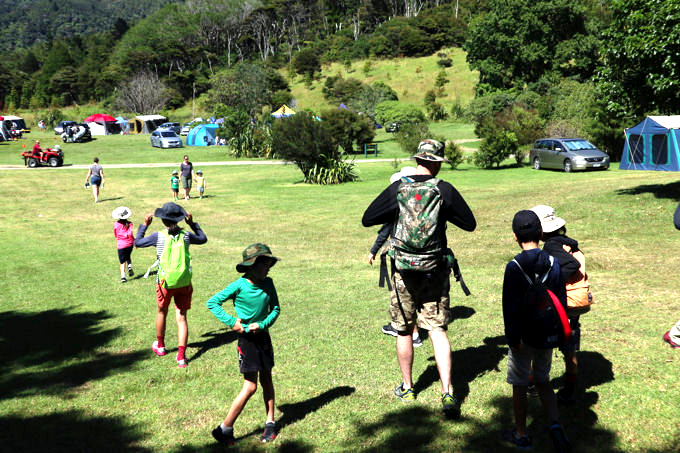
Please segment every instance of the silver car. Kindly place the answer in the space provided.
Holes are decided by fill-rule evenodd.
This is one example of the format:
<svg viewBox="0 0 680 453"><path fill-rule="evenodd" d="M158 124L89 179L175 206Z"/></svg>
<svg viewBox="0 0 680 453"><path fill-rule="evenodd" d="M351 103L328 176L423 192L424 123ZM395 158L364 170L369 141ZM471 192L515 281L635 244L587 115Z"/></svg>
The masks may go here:
<svg viewBox="0 0 680 453"><path fill-rule="evenodd" d="M153 147L168 148L180 148L184 146L181 139L173 130L169 129L158 129L152 133L150 139L151 144Z"/></svg>
<svg viewBox="0 0 680 453"><path fill-rule="evenodd" d="M543 168L550 169L561 169L567 172L578 170L593 169L601 169L605 170L609 168L610 162L609 156L600 150L587 140L580 138L545 138L535 141L530 152L530 161L536 170Z"/></svg>

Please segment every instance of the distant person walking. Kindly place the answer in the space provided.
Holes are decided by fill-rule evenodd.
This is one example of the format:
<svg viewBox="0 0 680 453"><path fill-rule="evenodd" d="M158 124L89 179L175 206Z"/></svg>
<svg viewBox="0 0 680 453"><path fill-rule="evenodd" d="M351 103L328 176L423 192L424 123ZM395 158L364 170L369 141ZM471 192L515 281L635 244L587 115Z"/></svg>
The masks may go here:
<svg viewBox="0 0 680 453"><path fill-rule="evenodd" d="M91 185L92 187L94 198L94 202L98 204L99 198L100 185L103 188L105 180L102 166L99 163L98 157L94 157L92 166L90 165L85 184L86 186Z"/></svg>
<svg viewBox="0 0 680 453"><path fill-rule="evenodd" d="M192 186L192 182L195 177L195 174L193 168L193 164L189 160L188 155L184 155L183 161L180 165L181 180L184 191L185 196L185 200L190 200L190 193Z"/></svg>

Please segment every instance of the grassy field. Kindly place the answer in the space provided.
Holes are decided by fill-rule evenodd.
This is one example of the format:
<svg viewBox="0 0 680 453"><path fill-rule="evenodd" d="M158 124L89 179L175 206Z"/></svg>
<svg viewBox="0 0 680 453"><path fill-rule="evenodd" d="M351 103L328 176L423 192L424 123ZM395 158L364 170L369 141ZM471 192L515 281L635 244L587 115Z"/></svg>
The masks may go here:
<svg viewBox="0 0 680 453"><path fill-rule="evenodd" d="M42 148L60 145L65 155L64 166L90 164L95 156L99 157L102 164L143 163L180 162L184 154L188 154L192 160L197 162L228 161L237 160L230 155L228 147L186 147L179 149L162 149L151 147L148 134L128 135L94 136L94 140L84 143L62 143L60 137L50 132L41 132L36 127L31 133L25 134L23 139L13 142L0 142L0 165L20 166L24 164L20 156L22 150L30 150L36 140L40 140ZM450 139L475 139L472 125L464 123L442 122L430 124L431 130ZM374 142L378 144L378 158L402 158L407 157L393 138L393 134L386 133L384 129L377 129ZM352 156L360 160L364 158L363 152ZM478 143L465 143L465 147L476 147ZM370 154L368 159L374 158Z"/></svg>
<svg viewBox="0 0 680 453"><path fill-rule="evenodd" d="M169 200L168 168L105 168L111 162L146 162L139 156L153 155L155 161L179 162L181 151L171 155L151 148L123 150L122 137L106 137L86 145L68 145L67 163L88 163L96 146L108 177L101 204L93 204L91 192L83 189L84 170L47 168L1 172L9 192L0 217L1 261L4 265L0 289L0 347L6 370L0 378L0 451L196 452L221 450L209 437L241 385L233 336L205 308L205 300L239 276L234 268L245 245L258 241L267 243L282 261L272 270L283 312L271 331L276 353L277 420L283 429L273 445L260 446L258 439L265 418L260 393L253 398L236 424L237 451L338 452L342 451L479 452L505 451L496 441L498 431L511 423L510 386L504 382L507 365L500 300L504 264L519 250L511 239L510 222L515 211L542 203L554 206L586 253L596 305L583 319L582 366L578 404L562 409L562 418L578 452L676 452L679 448L677 370L680 356L660 339L680 315L674 302L677 293L680 237L671 224L673 211L680 198L680 186L674 173L610 171L570 174L510 167L485 171L465 165L458 171L443 170L440 176L454 184L472 207L479 225L473 234L450 228L447 234L473 295L466 299L456 284L452 288L453 322L449 331L453 352L455 392L463 401L460 421L445 420L440 414L437 378L430 342L416 350L414 371L418 400L406 405L391 395L400 378L392 338L379 333L387 318L388 291L377 287L378 269L365 262L377 230L361 228L360 217L371 200L385 187L394 169L391 162L361 163L359 182L329 187L303 185L296 166L205 167L208 198L183 202L210 238L206 245L193 247L195 299L190 313L189 368L178 370L174 360L176 328L170 314L167 338L170 355L157 358L151 351L155 308L153 278L120 283L110 212L119 204L131 207L136 228L145 214ZM537 452L551 451L539 402L531 400L529 421ZM132 254L138 276L154 259L153 249L138 249ZM12 160L20 144L0 145L1 162ZM557 388L564 366L556 355L552 372ZM193 162L216 157L191 150ZM156 219L149 230L156 231L161 223Z"/></svg>

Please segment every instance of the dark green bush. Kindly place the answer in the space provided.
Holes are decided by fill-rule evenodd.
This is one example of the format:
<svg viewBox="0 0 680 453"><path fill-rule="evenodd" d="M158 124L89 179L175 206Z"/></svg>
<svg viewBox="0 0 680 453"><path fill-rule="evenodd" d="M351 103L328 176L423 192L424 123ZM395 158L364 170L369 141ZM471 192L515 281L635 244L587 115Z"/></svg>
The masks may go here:
<svg viewBox="0 0 680 453"><path fill-rule="evenodd" d="M517 152L518 146L517 138L513 132L503 131L498 131L484 138L478 151L474 154L473 162L477 167L488 169L495 165L498 167L502 161L506 159L511 155Z"/></svg>
<svg viewBox="0 0 680 453"><path fill-rule="evenodd" d="M319 184L336 184L356 180L358 177L355 171L353 161L344 161L344 154L339 151L337 142L323 122L319 122L307 112L299 111L298 113L287 118L275 120L272 129L272 142L273 152L279 157L288 161L295 163L302 172L306 183Z"/></svg>

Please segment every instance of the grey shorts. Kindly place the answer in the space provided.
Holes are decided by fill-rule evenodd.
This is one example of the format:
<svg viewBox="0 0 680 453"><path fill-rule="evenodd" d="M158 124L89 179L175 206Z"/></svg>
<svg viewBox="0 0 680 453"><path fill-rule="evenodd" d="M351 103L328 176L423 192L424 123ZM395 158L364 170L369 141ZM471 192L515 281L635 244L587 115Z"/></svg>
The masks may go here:
<svg viewBox="0 0 680 453"><path fill-rule="evenodd" d="M183 175L181 177L182 186L184 189L188 189L192 187L192 177L190 176L187 177Z"/></svg>
<svg viewBox="0 0 680 453"><path fill-rule="evenodd" d="M508 355L508 365L507 382L512 385L521 386L528 386L530 383L530 376L532 372L532 362L533 364L533 382L539 384L545 383L549 382L549 378L553 349L537 349L522 343L521 350L517 353L510 349Z"/></svg>

